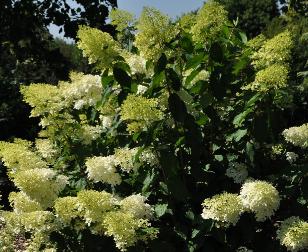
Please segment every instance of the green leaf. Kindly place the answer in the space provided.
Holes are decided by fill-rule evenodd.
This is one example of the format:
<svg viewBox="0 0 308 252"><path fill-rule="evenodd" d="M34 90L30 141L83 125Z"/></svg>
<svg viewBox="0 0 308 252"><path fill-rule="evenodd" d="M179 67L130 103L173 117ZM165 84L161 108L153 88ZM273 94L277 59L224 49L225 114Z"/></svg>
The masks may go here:
<svg viewBox="0 0 308 252"><path fill-rule="evenodd" d="M131 84L132 80L130 76L128 75L126 71L121 68L115 67L113 69L113 74L115 79L121 86L121 87L130 89L131 88Z"/></svg>
<svg viewBox="0 0 308 252"><path fill-rule="evenodd" d="M191 40L188 36L183 36L179 42L181 48L182 48L188 53L192 53L193 51L193 44Z"/></svg>
<svg viewBox="0 0 308 252"><path fill-rule="evenodd" d="M162 217L167 211L168 207L168 204L157 204L154 209L155 213L158 218Z"/></svg>
<svg viewBox="0 0 308 252"><path fill-rule="evenodd" d="M103 76L101 77L101 81L103 88L104 88L108 87L111 82L112 84L113 78L113 76Z"/></svg>
<svg viewBox="0 0 308 252"><path fill-rule="evenodd" d="M196 122L197 124L201 126L207 124L210 120L208 116L204 114L201 114Z"/></svg>
<svg viewBox="0 0 308 252"><path fill-rule="evenodd" d="M222 62L224 57L224 54L222 46L217 42L216 42L214 43L213 43L210 49L209 55L212 60L216 62Z"/></svg>
<svg viewBox="0 0 308 252"><path fill-rule="evenodd" d="M167 63L167 58L165 54L163 52L159 59L157 63L154 68L154 72L157 73L161 72L161 71L165 70Z"/></svg>
<svg viewBox="0 0 308 252"><path fill-rule="evenodd" d="M166 75L167 83L171 85L171 86L175 91L179 91L181 86L181 81L177 73L172 69L168 68L166 71Z"/></svg>
<svg viewBox="0 0 308 252"><path fill-rule="evenodd" d="M187 63L185 69L187 69L194 68L198 66L204 61L205 55L204 53L200 53L198 54L193 56Z"/></svg>
<svg viewBox="0 0 308 252"><path fill-rule="evenodd" d="M239 32L239 34L243 43L246 44L248 40L246 34L242 32Z"/></svg>
<svg viewBox="0 0 308 252"><path fill-rule="evenodd" d="M228 136L227 139L228 141L232 141L232 140L236 142L239 142L247 133L247 129L240 129L238 130L234 133Z"/></svg>
<svg viewBox="0 0 308 252"><path fill-rule="evenodd" d="M241 113L236 116L233 120L233 124L237 127L243 126L242 125L248 115L252 112L253 112L254 109L253 108L249 108L247 109Z"/></svg>
<svg viewBox="0 0 308 252"><path fill-rule="evenodd" d="M187 113L187 110L185 104L180 98L178 95L173 93L173 94L170 95L168 101L170 111L174 119L177 121L184 123L185 118Z"/></svg>

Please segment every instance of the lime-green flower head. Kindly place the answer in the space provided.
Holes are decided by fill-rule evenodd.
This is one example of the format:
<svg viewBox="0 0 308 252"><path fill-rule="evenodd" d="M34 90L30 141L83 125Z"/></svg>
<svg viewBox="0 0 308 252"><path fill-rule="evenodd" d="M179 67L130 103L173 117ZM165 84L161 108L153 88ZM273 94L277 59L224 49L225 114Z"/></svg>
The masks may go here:
<svg viewBox="0 0 308 252"><path fill-rule="evenodd" d="M196 19L196 24L192 27L191 31L194 41L199 43L204 44L216 39L219 34L228 21L227 12L222 5L214 1L210 1L205 3L203 7L199 10Z"/></svg>
<svg viewBox="0 0 308 252"><path fill-rule="evenodd" d="M28 212L39 211L43 210L39 203L32 199L26 194L23 192L11 192L9 196L9 199L10 203L14 210L17 214L22 213Z"/></svg>
<svg viewBox="0 0 308 252"><path fill-rule="evenodd" d="M254 213L257 221L264 221L272 216L278 208L280 204L280 197L278 192L275 187L265 181L261 181L258 180L254 181L248 181L244 183L241 189L240 196L242 200L244 207Z"/></svg>
<svg viewBox="0 0 308 252"><path fill-rule="evenodd" d="M55 212L57 217L65 224L70 224L71 220L80 216L80 212L78 210L78 199L77 197L73 197L67 196L69 197L63 197L56 199L54 206Z"/></svg>
<svg viewBox="0 0 308 252"><path fill-rule="evenodd" d="M137 32L135 44L140 51L141 56L147 59L157 59L161 53L165 51L165 44L171 41L175 37L178 32L176 28L171 22L168 16L162 14L158 9L145 7L138 21L137 26L138 34Z"/></svg>
<svg viewBox="0 0 308 252"><path fill-rule="evenodd" d="M14 182L17 187L24 192L32 199L38 202L42 207L44 209L51 207L61 191L63 190L68 182L68 178L62 175L58 175L55 171L45 168L38 169L33 169L29 170L21 171L16 174L14 178Z"/></svg>
<svg viewBox="0 0 308 252"><path fill-rule="evenodd" d="M139 132L146 129L151 126L152 123L162 120L164 115L163 112L159 107L159 103L158 99L154 98L146 98L141 96L130 94L127 98L123 103L121 107L121 119L128 122L127 130L131 133Z"/></svg>
<svg viewBox="0 0 308 252"><path fill-rule="evenodd" d="M202 218L207 219L212 219L217 221L226 226L229 226L230 224L235 225L238 221L242 212L243 212L244 208L240 198L237 194L225 193L220 194L212 197L213 198L205 199L202 205L203 205L204 209L203 208Z"/></svg>
<svg viewBox="0 0 308 252"><path fill-rule="evenodd" d="M285 140L291 143L295 146L297 146L303 148L307 148L308 146L308 124L303 124L303 125L296 127L292 127L288 129L285 129L282 134L284 135Z"/></svg>
<svg viewBox="0 0 308 252"><path fill-rule="evenodd" d="M21 86L20 91L23 96L23 100L27 103L33 108L31 112L31 116L34 117L41 116L47 113L55 113L60 111L62 107L60 100L61 100L61 92L57 86L45 84L32 84L28 86Z"/></svg>
<svg viewBox="0 0 308 252"><path fill-rule="evenodd" d="M82 213L86 223L89 225L92 223L101 223L104 218L106 213L110 211L114 210L114 207L117 202L115 198L109 193L104 191L87 190L83 190L79 192L78 192L77 196L78 200L78 210Z"/></svg>
<svg viewBox="0 0 308 252"><path fill-rule="evenodd" d="M151 236L147 237L143 237L138 234L139 229L145 229L151 224L147 220L135 218L132 214L128 212L116 211L112 211L107 214L103 221L103 225L106 230L105 233L108 236L112 236L115 242L117 248L122 251L126 251L128 247L130 247L137 243L138 240L142 240L151 239Z"/></svg>
<svg viewBox="0 0 308 252"><path fill-rule="evenodd" d="M134 26L136 22L136 20L133 14L127 11L118 9L112 9L110 12L109 17L111 20L112 25L116 26L116 30L120 32L121 32L127 28L130 27Z"/></svg>
<svg viewBox="0 0 308 252"><path fill-rule="evenodd" d="M4 164L8 169L8 175L12 177L18 172L32 169L41 168L47 168L47 164L38 154L31 150L31 145L24 141L14 140L16 141L12 143L8 142L0 142L0 157L4 163Z"/></svg>
<svg viewBox="0 0 308 252"><path fill-rule="evenodd" d="M84 26L80 26L77 35L78 41L77 45L83 52L84 56L88 57L90 64L96 63L99 68L102 69L109 68L119 55L121 51L120 44L114 40L110 34L101 31L97 29Z"/></svg>
<svg viewBox="0 0 308 252"><path fill-rule="evenodd" d="M251 83L242 88L245 90L249 90L266 93L270 91L273 91L281 89L287 87L289 69L286 66L278 64L273 64L264 69L260 70L256 75L254 82Z"/></svg>
<svg viewBox="0 0 308 252"><path fill-rule="evenodd" d="M180 26L180 28L186 32L190 32L192 26L195 24L196 20L196 14L192 13L188 13L188 14L183 15L179 20L178 22Z"/></svg>
<svg viewBox="0 0 308 252"><path fill-rule="evenodd" d="M307 249L308 247L308 223L302 220L298 217L293 216L283 221L278 231L277 232L277 237L280 241L280 244L284 246L290 251L303 251L303 249Z"/></svg>
<svg viewBox="0 0 308 252"><path fill-rule="evenodd" d="M258 69L260 69L273 64L287 64L291 57L291 50L293 46L293 42L291 34L289 31L285 31L281 33L280 33L271 39L265 42L257 52L252 55L253 63L254 66Z"/></svg>

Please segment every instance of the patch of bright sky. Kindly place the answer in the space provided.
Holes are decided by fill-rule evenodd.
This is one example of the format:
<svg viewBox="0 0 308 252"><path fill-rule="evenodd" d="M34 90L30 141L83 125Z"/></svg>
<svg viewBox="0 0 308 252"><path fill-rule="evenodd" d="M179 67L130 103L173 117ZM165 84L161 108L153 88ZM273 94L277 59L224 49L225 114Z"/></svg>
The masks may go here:
<svg viewBox="0 0 308 252"><path fill-rule="evenodd" d="M185 13L199 9L203 4L205 0L147 0L118 0L118 8L121 9L126 10L132 13L138 18L144 6L154 7L158 9L165 14L169 15L172 19L180 16ZM63 33L59 33L60 27L54 25L50 25L49 27L50 33L57 37L63 38ZM74 7L78 6L74 0L68 0L68 4ZM73 40L69 39L64 39L69 42L73 42Z"/></svg>

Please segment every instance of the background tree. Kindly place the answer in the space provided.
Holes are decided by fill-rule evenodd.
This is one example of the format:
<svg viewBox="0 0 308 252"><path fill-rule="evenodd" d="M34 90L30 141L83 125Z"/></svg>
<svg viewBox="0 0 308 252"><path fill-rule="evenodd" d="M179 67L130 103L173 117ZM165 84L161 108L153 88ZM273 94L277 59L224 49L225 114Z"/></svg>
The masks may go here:
<svg viewBox="0 0 308 252"><path fill-rule="evenodd" d="M67 79L70 70L80 70L76 63L81 61L74 59L70 60L64 53L64 44L57 46L47 28L49 24L53 23L62 27L67 37L74 38L79 24L86 24L101 29L105 31L112 32L112 26L106 24L106 19L108 15L108 8L117 6L116 1L112 0L96 1L76 1L80 7L73 8L65 1L51 0L53 1L11 0L5 0L0 2L0 24L1 28L0 33L0 86L1 90L0 97L0 139L6 139L12 136L31 138L34 132L32 120L28 119L29 110L27 106L22 103L19 93L19 88L20 84L27 84L34 82L56 83L58 80ZM75 48L75 56L80 55Z"/></svg>
<svg viewBox="0 0 308 252"><path fill-rule="evenodd" d="M236 20L238 17L238 27L247 33L248 37L253 37L261 33L261 32L265 27L269 21L271 21L274 17L279 16L279 9L276 0L257 0L253 1L249 0L218 0L219 3L223 4L225 8L228 11L230 20Z"/></svg>

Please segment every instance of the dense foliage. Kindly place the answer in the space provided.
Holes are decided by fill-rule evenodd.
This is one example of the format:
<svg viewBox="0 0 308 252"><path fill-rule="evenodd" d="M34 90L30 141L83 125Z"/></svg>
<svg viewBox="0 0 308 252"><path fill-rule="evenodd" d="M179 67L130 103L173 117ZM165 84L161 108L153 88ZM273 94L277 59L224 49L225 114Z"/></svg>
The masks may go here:
<svg viewBox="0 0 308 252"><path fill-rule="evenodd" d="M175 24L154 8L145 8L139 20L123 10L112 11L112 23L117 26L117 41L107 33L81 25L78 32L78 46L102 74L94 75L72 72L69 81L61 81L56 85L36 83L20 88L24 99L32 108L31 117L39 117L41 129L34 143L19 139L9 142L0 142L0 156L7 169L7 174L18 190L8 196L12 208L1 211L0 246L3 251L113 251L117 248L123 251L298 251L308 248L308 224L307 207L308 201L307 156L307 119L302 112L307 103L307 86L303 80L295 76L293 65L299 39L287 28L269 38L261 35L250 40L228 19L226 10L215 1L209 1L194 15L185 16Z"/></svg>

